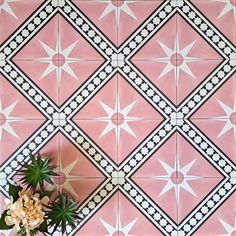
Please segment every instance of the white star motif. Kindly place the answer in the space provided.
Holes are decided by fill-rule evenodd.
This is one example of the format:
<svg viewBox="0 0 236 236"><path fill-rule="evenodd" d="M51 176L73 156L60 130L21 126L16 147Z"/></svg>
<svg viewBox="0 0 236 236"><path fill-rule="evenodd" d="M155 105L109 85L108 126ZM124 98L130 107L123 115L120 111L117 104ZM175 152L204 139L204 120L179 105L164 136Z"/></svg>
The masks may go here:
<svg viewBox="0 0 236 236"><path fill-rule="evenodd" d="M195 180L201 178L198 176L194 176L188 175L188 173L192 167L196 160L194 160L190 162L183 167L181 169L180 165L178 152L177 154L175 164L173 168L164 162L159 159L158 159L165 171L166 171L167 175L161 176L156 176L155 179L164 180L164 181L168 181L159 195L159 197L166 193L170 190L174 188L175 190L175 195L177 203L178 204L179 203L180 189L183 189L190 193L194 196L196 196L196 195L189 184L188 185L188 181Z"/></svg>
<svg viewBox="0 0 236 236"><path fill-rule="evenodd" d="M136 19L136 17L129 7L129 6L127 5L132 2L126 2L125 0L97 0L97 2L106 3L107 5L107 6L100 17L98 18L101 19L106 16L110 13L114 11L115 11L116 24L120 25L119 24L121 11L125 12L128 15L135 19ZM131 3L135 2L137 1L132 1L133 2Z"/></svg>
<svg viewBox="0 0 236 236"><path fill-rule="evenodd" d="M200 58L188 57L188 55L194 45L196 41L191 42L191 43L184 48L180 50L179 40L178 39L178 34L176 37L175 43L174 50L171 49L159 41L158 42L163 50L167 56L168 57L160 58L156 58L152 59L153 61L158 62L162 62L167 63L167 64L159 76L160 79L171 71L174 70L174 71L176 83L178 85L180 69L186 73L195 79L195 77L188 65L187 63L192 62L199 60L201 60Z"/></svg>
<svg viewBox="0 0 236 236"><path fill-rule="evenodd" d="M230 12L232 9L234 16L234 20L236 24L236 1L234 0L214 0L212 1L226 3L225 7L224 8L218 16L217 19L219 19Z"/></svg>
<svg viewBox="0 0 236 236"><path fill-rule="evenodd" d="M236 234L236 219L235 217L235 222L234 226L229 225L229 224L222 220L223 219L218 218L221 223L227 232L227 234L221 235L217 235L220 236L232 236Z"/></svg>
<svg viewBox="0 0 236 236"><path fill-rule="evenodd" d="M18 20L18 18L14 12L11 8L8 3L20 1L23 1L21 0L0 0L0 15L2 10L3 10L5 11L12 16Z"/></svg>
<svg viewBox="0 0 236 236"><path fill-rule="evenodd" d="M52 190L56 188L57 191L61 191L62 189L62 188L71 193L75 196L78 197L78 195L70 183L71 181L75 181L78 180L78 176L76 176L70 175L70 173L75 166L77 164L78 160L76 160L67 165L68 166L63 167L62 160L61 156L59 154L57 157L57 166L54 170L54 172L58 173L60 176L56 176L54 179L54 185L48 185L47 190L51 191Z"/></svg>
<svg viewBox="0 0 236 236"><path fill-rule="evenodd" d="M4 109L2 108L2 104L0 99L0 140L1 142L2 135L2 131L4 130L8 132L10 134L17 138L18 138L18 136L15 132L13 128L11 127L10 123L20 121L18 120L22 118L15 117L11 117L10 115L13 110L18 102L18 101L15 102Z"/></svg>
<svg viewBox="0 0 236 236"><path fill-rule="evenodd" d="M62 71L66 72L76 79L77 79L77 77L69 65L70 63L74 63L80 61L82 61L81 60L77 58L73 58L69 57L70 54L76 45L78 41L75 42L63 50L62 51L61 45L60 38L58 35L56 46L56 50L53 49L44 43L40 41L40 43L48 55L48 57L42 58L38 58L35 60L46 63L50 64L48 66L41 76L40 79L42 79L47 75L53 71L58 69L57 78L60 84Z"/></svg>
<svg viewBox="0 0 236 236"><path fill-rule="evenodd" d="M129 113L132 109L136 102L136 101L133 102L124 108L122 110L120 107L120 103L119 96L117 96L115 107L114 109L111 108L102 102L100 100L99 102L108 116L96 118L96 120L109 123L107 125L101 134L100 137L104 136L112 130L115 130L116 136L117 141L119 142L121 129L133 136L136 137L136 136L128 124L128 122L137 121L137 120L141 120L142 118L128 116Z"/></svg>
<svg viewBox="0 0 236 236"><path fill-rule="evenodd" d="M234 138L236 142L236 97L235 95L234 106L235 107L231 108L219 100L218 101L218 102L224 111L226 115L225 116L221 116L212 118L214 120L226 122L225 126L223 128L218 136L219 137L223 135L229 131L229 130L233 129L234 134Z"/></svg>
<svg viewBox="0 0 236 236"><path fill-rule="evenodd" d="M130 230L132 229L137 220L137 218L131 222L127 224L128 225L122 227L120 214L118 214L116 222L116 226L114 227L103 220L101 218L100 220L103 225L109 234L104 236L112 236L116 233L117 234L122 233L122 235L127 236L136 236L134 235L129 235Z"/></svg>

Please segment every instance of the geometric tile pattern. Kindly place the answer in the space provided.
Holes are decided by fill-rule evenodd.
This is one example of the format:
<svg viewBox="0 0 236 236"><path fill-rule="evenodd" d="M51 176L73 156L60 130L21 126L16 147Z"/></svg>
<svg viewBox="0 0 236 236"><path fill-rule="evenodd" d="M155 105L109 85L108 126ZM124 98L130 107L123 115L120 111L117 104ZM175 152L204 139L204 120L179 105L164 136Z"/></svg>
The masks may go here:
<svg viewBox="0 0 236 236"><path fill-rule="evenodd" d="M29 161L29 153L51 153L61 177L55 179L56 187L68 190L79 200L82 220L74 229L68 227L68 235L187 235L233 235L236 231L236 210L235 206L236 172L236 35L235 0L209 1L168 0L164 1L100 0L95 1L73 0L19 1L2 0L0 4L0 133L0 174L1 208L3 197L7 197L7 181L17 180L17 173L23 162ZM4 17L9 20L6 27ZM59 231L54 235L62 235Z"/></svg>

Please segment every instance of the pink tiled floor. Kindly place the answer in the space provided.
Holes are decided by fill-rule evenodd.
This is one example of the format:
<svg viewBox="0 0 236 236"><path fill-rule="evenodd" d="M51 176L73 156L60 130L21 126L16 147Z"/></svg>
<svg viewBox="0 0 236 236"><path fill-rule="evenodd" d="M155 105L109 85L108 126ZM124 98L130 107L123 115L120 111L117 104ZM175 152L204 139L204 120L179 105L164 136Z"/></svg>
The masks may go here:
<svg viewBox="0 0 236 236"><path fill-rule="evenodd" d="M28 161L29 153L51 154L60 176L55 179L55 186L47 187L70 191L73 196L79 200L82 220L74 229L68 227L66 235L89 236L193 236L236 235L236 80L236 0L34 0L0 0L0 210L7 195L7 180L18 180L17 171L21 162ZM0 235L13 235L10 231L1 231ZM54 235L62 235L59 231Z"/></svg>

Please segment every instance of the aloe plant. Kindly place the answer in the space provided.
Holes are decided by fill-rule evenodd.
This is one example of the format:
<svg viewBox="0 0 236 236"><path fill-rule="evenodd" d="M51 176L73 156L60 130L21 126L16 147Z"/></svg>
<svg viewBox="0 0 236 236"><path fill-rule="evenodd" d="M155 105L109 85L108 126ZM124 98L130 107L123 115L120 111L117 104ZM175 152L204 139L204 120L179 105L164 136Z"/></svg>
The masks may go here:
<svg viewBox="0 0 236 236"><path fill-rule="evenodd" d="M50 184L54 184L52 180L53 176L57 176L59 175L52 170L56 167L51 165L51 159L48 157L41 156L40 154L34 155L30 154L31 162L32 163L25 163L23 166L22 170L20 170L20 175L23 177L19 180L24 184L25 184L27 189L31 189L35 192L39 186L41 193L44 193L44 187L46 182Z"/></svg>
<svg viewBox="0 0 236 236"><path fill-rule="evenodd" d="M53 228L53 232L55 232L58 227L61 228L63 235L66 231L66 226L68 225L72 227L73 227L77 226L75 224L82 219L79 215L78 208L78 203L69 195L65 193L59 193L59 194L56 199L47 206L48 210L46 212L46 218L48 222L48 226L49 228Z"/></svg>

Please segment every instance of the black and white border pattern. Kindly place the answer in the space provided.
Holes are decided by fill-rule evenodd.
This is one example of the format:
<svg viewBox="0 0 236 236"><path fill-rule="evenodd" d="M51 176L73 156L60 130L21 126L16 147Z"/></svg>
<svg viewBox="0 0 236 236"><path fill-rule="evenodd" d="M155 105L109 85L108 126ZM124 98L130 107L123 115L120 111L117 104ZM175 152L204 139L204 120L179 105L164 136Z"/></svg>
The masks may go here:
<svg viewBox="0 0 236 236"><path fill-rule="evenodd" d="M29 152L37 153L57 132L61 132L106 176L105 180L88 198L81 206L81 214L84 221L75 229L70 229L69 235L74 235L115 192L119 190L165 235L192 235L209 216L236 190L236 168L234 163L210 140L199 130L195 126L189 119L194 112L224 83L229 79L236 70L236 47L198 11L190 1L176 0L165 0L157 10L117 49L83 14L70 0L47 0L19 27L0 48L0 71L8 81L36 107L46 118L44 123L0 168L0 178L12 180L22 161L28 161ZM10 59L57 13L60 13L103 57L105 61L99 69L60 107L53 103ZM130 61L133 55L177 12L223 57L223 62L176 108ZM178 132L210 162L224 177L217 187L178 225L141 190L131 178L133 174L174 132ZM113 163L105 153L73 122L72 118L118 71L137 92L141 94L165 119L125 160L120 166ZM115 55L123 55L124 63L118 64L110 59ZM7 196L6 181L1 181L0 190Z"/></svg>

